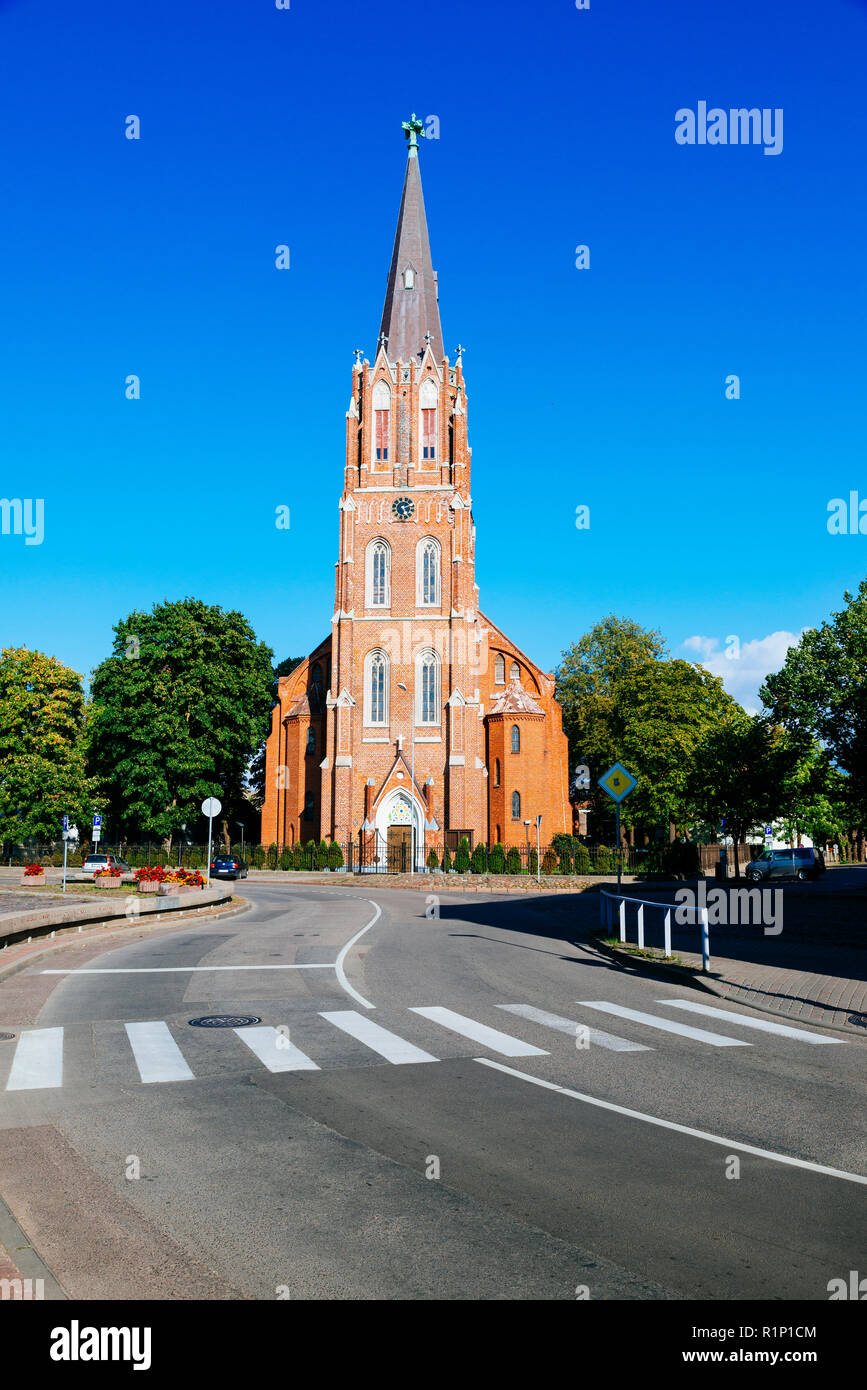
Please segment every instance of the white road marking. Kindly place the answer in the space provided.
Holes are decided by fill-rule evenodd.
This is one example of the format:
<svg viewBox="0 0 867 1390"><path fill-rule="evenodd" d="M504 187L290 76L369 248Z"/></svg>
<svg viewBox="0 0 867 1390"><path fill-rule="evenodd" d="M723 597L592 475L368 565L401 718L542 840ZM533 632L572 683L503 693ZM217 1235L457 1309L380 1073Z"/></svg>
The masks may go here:
<svg viewBox="0 0 867 1390"><path fill-rule="evenodd" d="M149 1083L194 1079L193 1074L187 1064L166 1023L160 1021L127 1023L125 1027L142 1082Z"/></svg>
<svg viewBox="0 0 867 1390"><path fill-rule="evenodd" d="M89 968L45 969L39 973L54 975L131 974L144 973L186 973L202 971L245 971L312 969L334 969L334 963L316 964L244 965L220 965L136 968Z"/></svg>
<svg viewBox="0 0 867 1390"><path fill-rule="evenodd" d="M768 1020L757 1019L726 1009L718 1008L691 1001L681 1000L658 1000L657 1003L689 1011L713 1018L718 1018L726 1022L788 1037L814 1044L845 1044L845 1040L816 1034L802 1029Z"/></svg>
<svg viewBox="0 0 867 1390"><path fill-rule="evenodd" d="M321 1069L313 1061L275 1028L268 1026L246 1026L233 1029L237 1035L254 1053L270 1072L279 1072Z"/></svg>
<svg viewBox="0 0 867 1390"><path fill-rule="evenodd" d="M446 1008L435 1006L413 1007L411 1011L429 1019L457 1033L507 1056L538 1056L549 1055L546 1051L482 1024L470 1018Z"/></svg>
<svg viewBox="0 0 867 1390"><path fill-rule="evenodd" d="M496 1007L576 1038L578 1027L584 1027L576 1021L524 1004L504 1004ZM589 1040L592 1044L614 1051L625 1052L638 1052L654 1049L593 1028L588 1028Z"/></svg>
<svg viewBox="0 0 867 1390"><path fill-rule="evenodd" d="M438 1059L355 1011L321 1012L321 1016L394 1064L403 1064L421 1062L434 1062Z"/></svg>
<svg viewBox="0 0 867 1390"><path fill-rule="evenodd" d="M339 953L336 963L336 971L338 982L346 992L365 1008L371 1009L376 1008L374 1004L365 998L349 983L344 972L343 963L350 949L376 922L381 914L381 908L371 900L366 900L375 910L374 915L367 924L346 943Z"/></svg>
<svg viewBox="0 0 867 1390"><path fill-rule="evenodd" d="M474 1058L476 1062L522 1080L599 1108L659 1127L772 1161L867 1186L867 1176L860 1175L760 1148L633 1110L581 1093L509 1067L487 1058Z"/></svg>
<svg viewBox="0 0 867 1390"><path fill-rule="evenodd" d="M7 1091L54 1088L62 1086L63 1027L28 1030L20 1034L6 1087Z"/></svg>
<svg viewBox="0 0 867 1390"><path fill-rule="evenodd" d="M740 1040L666 1019L659 1016L602 1001L577 1001L584 1007L592 1008L640 1023L652 1028L678 1034L716 1047L752 1046Z"/></svg>

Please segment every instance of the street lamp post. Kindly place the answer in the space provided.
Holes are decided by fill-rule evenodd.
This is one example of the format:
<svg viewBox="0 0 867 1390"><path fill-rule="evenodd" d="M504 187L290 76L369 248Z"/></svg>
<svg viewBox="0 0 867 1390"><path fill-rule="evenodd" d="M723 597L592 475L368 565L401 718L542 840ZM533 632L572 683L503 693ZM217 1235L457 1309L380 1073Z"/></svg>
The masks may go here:
<svg viewBox="0 0 867 1390"><path fill-rule="evenodd" d="M241 822L234 823L240 828L242 832L241 839L241 859L244 860L244 824Z"/></svg>
<svg viewBox="0 0 867 1390"><path fill-rule="evenodd" d="M398 682L398 687L404 690L410 697L409 703L410 707L411 757L411 806L412 810L411 827L411 858L410 873L414 875L415 869L416 846L415 825L416 812L415 801L414 753L415 738L414 734L415 726L415 714L413 693L409 691L407 684L403 682Z"/></svg>
<svg viewBox="0 0 867 1390"><path fill-rule="evenodd" d="M542 818L542 814L537 814L536 819L537 845L537 881L541 883L541 865L540 842L540 827Z"/></svg>

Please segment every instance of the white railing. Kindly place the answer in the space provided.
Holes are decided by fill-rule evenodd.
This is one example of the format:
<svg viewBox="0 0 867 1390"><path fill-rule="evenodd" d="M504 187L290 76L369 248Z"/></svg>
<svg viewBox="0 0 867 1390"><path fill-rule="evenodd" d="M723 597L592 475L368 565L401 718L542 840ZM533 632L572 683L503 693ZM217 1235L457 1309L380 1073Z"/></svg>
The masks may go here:
<svg viewBox="0 0 867 1390"><path fill-rule="evenodd" d="M626 943L626 903L637 904L637 946L644 950L645 922L645 907L657 908L663 911L664 939L664 955L669 958L672 954L671 945L671 925L673 904L652 900L641 899L618 893L610 893L601 888L600 893L600 922L610 930L614 924L615 904L618 921L620 942ZM688 907L684 910L694 913L701 928L702 952L702 971L707 972L710 966L708 911L707 907L695 908Z"/></svg>

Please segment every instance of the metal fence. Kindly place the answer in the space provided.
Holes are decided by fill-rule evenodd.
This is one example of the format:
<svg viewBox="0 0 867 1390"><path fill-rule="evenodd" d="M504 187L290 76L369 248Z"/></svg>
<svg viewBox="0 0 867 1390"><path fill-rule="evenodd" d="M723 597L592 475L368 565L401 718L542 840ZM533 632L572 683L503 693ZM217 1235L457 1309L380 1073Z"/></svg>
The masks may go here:
<svg viewBox="0 0 867 1390"><path fill-rule="evenodd" d="M603 845L588 845L566 837L542 848L538 857L535 845L526 844L509 847L479 844L471 849L442 843L416 850L416 872L534 875L616 875L619 866L623 874L646 876L708 872L707 864L719 861L719 846L704 847L678 843L645 849L617 849ZM254 868L304 872L325 870L383 874L406 873L413 867L409 835L388 839L374 832L342 842L311 842L293 846L235 843L226 850L216 847L211 853L235 853ZM160 841L133 844L122 840L100 844L98 852L115 854L134 868L162 864L194 869L207 867L207 844L174 844L168 855ZM6 847L2 861L15 866L34 861L58 867L63 863L63 843ZM69 853L68 864L74 871L92 849L90 844ZM741 865L749 861L749 851L760 852L762 846L753 846L741 857Z"/></svg>

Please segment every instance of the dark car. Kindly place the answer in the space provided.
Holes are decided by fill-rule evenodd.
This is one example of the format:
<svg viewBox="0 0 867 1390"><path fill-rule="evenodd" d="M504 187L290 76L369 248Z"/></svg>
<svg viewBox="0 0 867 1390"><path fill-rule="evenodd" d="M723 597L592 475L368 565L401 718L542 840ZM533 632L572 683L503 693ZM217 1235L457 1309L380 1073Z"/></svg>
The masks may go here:
<svg viewBox="0 0 867 1390"><path fill-rule="evenodd" d="M236 855L218 855L210 864L210 876L216 878L246 878L248 874L248 867L246 862Z"/></svg>
<svg viewBox="0 0 867 1390"><path fill-rule="evenodd" d="M796 878L800 880L815 879L825 872L824 858L821 851L813 848L800 848L798 849L765 849L761 855L747 866L745 873L748 880L755 882L786 878Z"/></svg>

